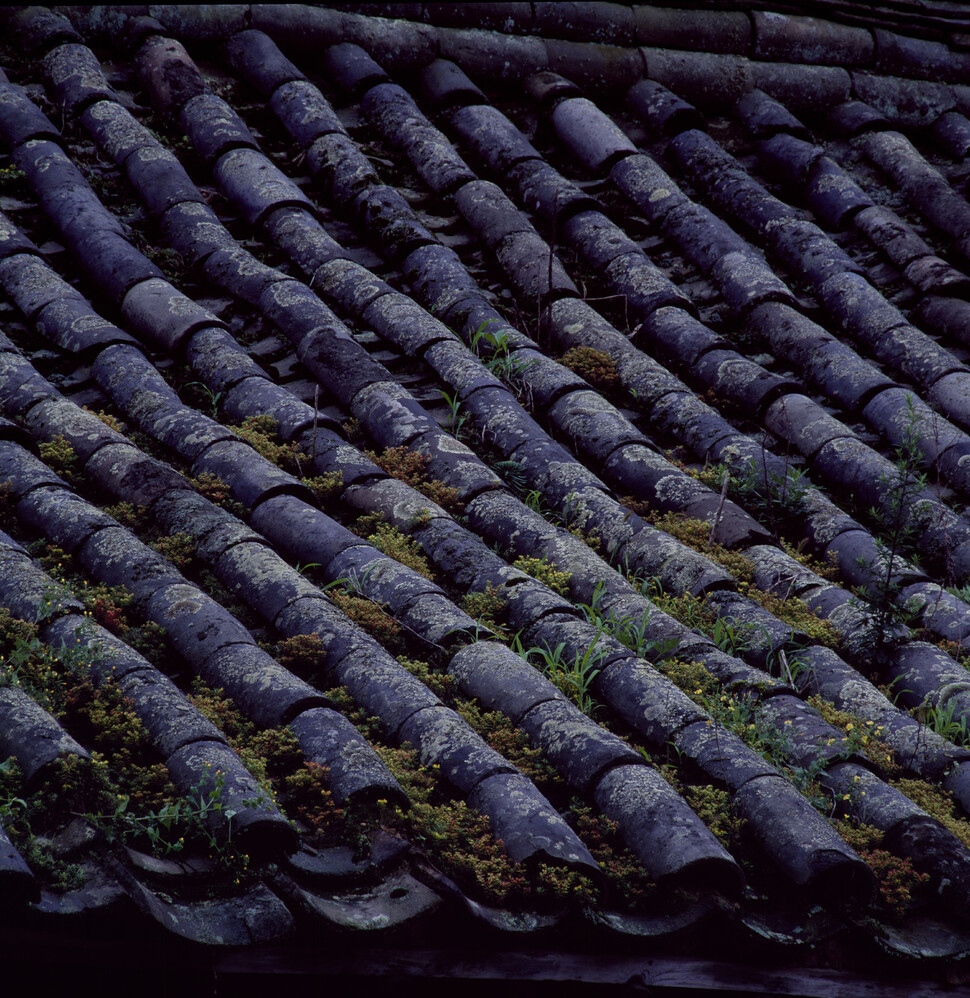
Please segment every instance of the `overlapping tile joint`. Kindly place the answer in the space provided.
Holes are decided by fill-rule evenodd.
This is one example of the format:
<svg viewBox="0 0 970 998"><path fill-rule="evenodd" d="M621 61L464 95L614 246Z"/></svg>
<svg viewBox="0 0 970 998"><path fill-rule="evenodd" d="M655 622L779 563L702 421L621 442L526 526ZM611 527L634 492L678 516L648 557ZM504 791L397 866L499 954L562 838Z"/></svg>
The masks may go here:
<svg viewBox="0 0 970 998"><path fill-rule="evenodd" d="M76 912L216 946L313 945L399 933L442 940L469 923L490 940L568 938L570 948L791 960L865 971L889 959L921 976L955 975L970 946L970 513L970 202L970 18L959 4L821 4L769 9L507 3L11 8L5 23L0 108L0 402L0 639L0 905L9 923L57 933Z"/></svg>

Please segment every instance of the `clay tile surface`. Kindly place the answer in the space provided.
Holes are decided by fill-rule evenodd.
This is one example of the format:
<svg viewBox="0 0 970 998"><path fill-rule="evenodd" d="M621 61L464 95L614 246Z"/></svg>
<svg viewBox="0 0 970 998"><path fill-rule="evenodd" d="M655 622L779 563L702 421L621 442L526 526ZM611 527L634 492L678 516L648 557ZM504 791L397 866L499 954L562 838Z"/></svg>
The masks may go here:
<svg viewBox="0 0 970 998"><path fill-rule="evenodd" d="M724 3L713 4L527 3L9 7L0 14L0 948L9 971L45 992L108 981L147 993L351 992L386 986L407 994L639 990L661 993L926 996L970 993L970 198L970 13L959 3Z"/></svg>

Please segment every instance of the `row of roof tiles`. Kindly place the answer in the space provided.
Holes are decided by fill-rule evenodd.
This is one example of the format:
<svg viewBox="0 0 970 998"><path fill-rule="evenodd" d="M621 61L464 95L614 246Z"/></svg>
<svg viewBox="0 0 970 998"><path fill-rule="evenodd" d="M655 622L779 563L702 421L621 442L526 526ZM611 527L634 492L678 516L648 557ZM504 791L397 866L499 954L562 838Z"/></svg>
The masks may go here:
<svg viewBox="0 0 970 998"><path fill-rule="evenodd" d="M156 153L157 142L136 127L82 45L54 45L46 63L52 86L125 172L184 256L199 263L208 278L271 316L291 340L301 360L383 445L424 445L435 476L454 484L468 501L468 523L487 539L502 542L518 553L544 554L571 571L572 598L591 600L604 580L613 612L651 609L598 559L497 486L501 483L469 452L455 447L394 382L393 378L354 344L336 319L304 285L264 266L236 245L173 157ZM180 114L202 160L212 163L217 180L248 222L261 224L313 279L312 284L359 321L388 337L406 336L396 344L406 354L421 354L470 406L500 447L503 431L508 437L505 453L556 501L567 502L581 489L588 521L606 541L610 555L631 548L631 521L646 568L668 573L664 581L675 589L716 590L734 586L714 565L704 567L696 557L618 507L605 488L530 422L508 390L465 361L449 331L384 282L355 265L317 222L313 204L262 155L252 134L229 107L207 92L204 81L180 47L151 33L162 29L141 21L137 28L148 37L140 53L144 76L165 108ZM284 482L277 471L259 466L222 432L174 400L128 335L97 321L77 300L76 294L39 272L36 252L12 226L5 232L7 290L27 315L49 313L39 328L98 356L94 370L99 383L126 416L182 452L197 470L213 470L228 480L239 498L254 509L252 524L282 550L303 550L308 517L315 521L314 538L337 538L338 547L325 549L328 565L340 561L340 544L353 544L337 525L325 526L295 482ZM4 125L21 163L52 207L51 215L102 293L114 301L129 328L169 348L178 345L213 392L232 389L238 414L262 411L285 398L261 373L251 373L220 322L185 305L156 269L128 246L123 233L85 192L83 177L71 171L52 126L40 122L11 88L7 90ZM616 644L597 683L598 693L657 748L673 736L679 748L709 773L734 789L736 801L766 849L798 880L863 897L864 869L772 771L747 751L722 731L712 745L706 716L661 677ZM689 814L620 742L586 722L550 687L495 646L476 644L453 658L451 668L471 694L511 715L540 743L579 790L592 791L599 804L628 827L627 840L662 879L670 862L682 869L698 859L682 840L666 841L673 853L656 852L674 822L687 821ZM474 330L485 317L505 322L483 297L452 253L432 252L438 245L393 189L382 186L317 91L301 81L302 74L275 53L266 36L245 32L234 39L230 57L244 72L248 61L258 68L257 81L297 139L305 138L309 163L316 163L330 196L353 203L356 214L389 259L403 266L420 298L423 280L429 306L459 286L465 295L441 314ZM520 191L539 188L538 206L541 212L543 184L552 184L554 217L561 192L566 192L567 217L556 219L572 243L590 242L591 263L608 266L620 257L625 262L612 279L632 299L649 287L663 288L665 279L638 250L620 243L611 259L603 261L604 226L612 225L594 203L546 168L540 155L496 113L487 115L482 93L452 68L436 63L426 74L429 92L443 105L461 96L450 122L462 138L499 172L518 167ZM478 180L467 165L449 156L452 167L445 182L429 165L427 183L440 194L454 192L456 206L505 268L509 284L527 301L537 292L549 300L552 327L564 337L582 321L603 329L609 343L626 343L581 301L563 269L551 282L543 261L554 259L533 228L496 187ZM725 505L705 496L683 475L649 457L645 438L561 369L551 365L535 345L510 328L512 355L520 359L535 400L560 418L559 429L567 436L588 438L594 463L606 463L622 451L630 465L629 446L641 447L654 469L646 475L635 465L621 482L649 495L651 475L684 482L691 497L685 504L683 494L666 508L695 512L698 507L720 525ZM888 786L836 752L825 777L838 795L854 799L870 819L883 824L921 862L935 868L941 883L962 875L961 847L953 840L939 837L936 825ZM390 141L400 140L418 169L431 162L417 140L409 143L404 133L417 124L419 134L441 151L448 141L423 120L407 93L387 83L383 68L356 49L340 46L328 52L328 66L342 85L363 94L363 105ZM582 160L586 150L612 153L586 165L595 170L603 164L630 179L631 189L642 189L644 171L656 182L656 169L589 103L546 76L539 85L556 100L551 122ZM281 564L255 572L253 559L275 558L262 538L232 528L211 552L218 570L220 563L230 585L242 592L284 633L291 633L280 619L292 610L295 632L308 623L294 609L301 598L308 598L315 614L325 611L320 597L285 595L285 609L278 608L280 582L290 570ZM92 475L113 446L127 449L124 459L109 460L98 480L123 499L152 500L158 511L172 505L167 523L198 529L199 503L162 472L146 475L148 463L123 443L101 439L89 452ZM380 676L354 678L352 666L337 670L369 710L385 703L385 729L403 731L401 723L386 721L386 711L412 719L406 737L424 747L454 737L455 728L437 704L400 699L401 683L409 687L415 682L385 657ZM596 630L577 619L571 603L554 599L521 577L510 591L512 620L525 627L528 640L567 643L580 653L598 640ZM364 464L361 455L351 455L333 428L330 446L315 458L319 470L358 469L356 477L344 481L358 503L385 511L391 519L405 525L429 505ZM452 582L480 585L485 574L509 582L508 568L490 567L480 543L457 528L442 510L432 510L432 516L415 532L441 569L453 563ZM43 437L63 434L77 446L86 444L83 416L67 410L8 352L16 393L7 411L20 415ZM702 357L725 352L692 317L693 304L671 284L661 297L650 291L639 318L649 319L641 340L662 342L672 322L679 335L700 337L700 350L689 366L703 369ZM650 636L676 636L682 652L703 659L723 679L752 686L765 684L706 642L653 611ZM780 686L765 700L765 715L784 728L789 721L804 738L801 762L806 761L821 735L837 735ZM699 264L707 270L736 252L757 266L762 258L739 241L714 250L692 225L680 227L700 248ZM925 676L928 694L939 689L940 674L933 665L946 655L930 646L909 645L904 650L906 666ZM948 775L948 784L961 794L959 755L939 741L920 765L940 776L952 758L959 763ZM455 769L451 774L460 790L470 793L499 828L503 817L500 801L477 792L484 770L469 782ZM448 627L432 613L413 612L410 623L427 627L425 639L440 643L462 614L442 607ZM729 509L726 525L741 544L769 538L740 508L733 514ZM777 279L764 267L770 291L762 302L742 301L741 314L753 315L758 308L785 307L797 318L790 299L778 301ZM632 382L655 386L656 377L671 378L636 352L629 365ZM320 421L287 399L281 412L295 412L292 426L319 441ZM844 666L833 654L816 652L815 662L830 666L831 685L817 679L818 687L846 689ZM899 719L899 735L905 740L917 725L872 693L869 700L875 713ZM720 594L725 620L756 611L752 604ZM732 863L722 849L691 820L713 863ZM326 610L327 622L311 628L328 640L347 627ZM143 554L138 554L120 576L133 585L141 575ZM27 483L21 505L39 488L63 488L48 478ZM609 418L601 444L591 435L593 413ZM280 516L298 517L301 531L288 542ZM668 379L664 396L678 395L690 409L694 398ZM589 144L588 127L607 133L613 145ZM860 466L859 482L873 481L884 465ZM65 31L63 22L49 22L48 43L58 42ZM226 638L220 649L253 644L241 633ZM678 491L661 480L650 497L655 501ZM693 182L703 179L703 172L689 156L683 162ZM716 385L731 395L739 392L732 381L716 374ZM450 555L441 549L462 535L465 551ZM87 567L96 574L111 561L92 554ZM516 846L514 823L504 827L502 837L511 850ZM45 502L39 517L47 532L54 528ZM391 589L376 582L373 594L384 603ZM963 893L957 886L944 891L958 908ZM721 889L730 894L733 875L718 875ZM158 594L183 583L159 578ZM796 397L789 391L776 400L788 409ZM796 835L791 808L797 809L804 827ZM718 153L696 130L698 148ZM520 701L519 682L532 689L529 701ZM29 32L44 20L23 15ZM213 657L209 648L199 652L200 668ZM773 565L780 556L767 548L765 565ZM155 619L172 620L167 603ZM864 536L857 523L840 531ZM367 662L383 654L369 644ZM565 469L550 477L550 459ZM891 383L878 385L884 395L897 390ZM473 582L467 573L475 561L479 575ZM722 264L728 285L738 278ZM839 430L826 441L851 438ZM318 706L303 712L319 721ZM520 150L504 160L510 142ZM849 671L849 684L858 684L861 678ZM953 601L957 618L967 610ZM959 519L952 519L947 528L959 530ZM283 77L273 77L274 65L282 68ZM855 869L854 880L844 880L847 870ZM11 469L27 458L11 458ZM159 324L159 303L167 307ZM156 595L146 596L148 612ZM515 693L515 702L508 700L509 685ZM739 434L724 425L734 441ZM350 643L350 658L360 638ZM816 440L811 455L822 450ZM238 668L231 676L249 675ZM615 347L621 356L630 348Z"/></svg>

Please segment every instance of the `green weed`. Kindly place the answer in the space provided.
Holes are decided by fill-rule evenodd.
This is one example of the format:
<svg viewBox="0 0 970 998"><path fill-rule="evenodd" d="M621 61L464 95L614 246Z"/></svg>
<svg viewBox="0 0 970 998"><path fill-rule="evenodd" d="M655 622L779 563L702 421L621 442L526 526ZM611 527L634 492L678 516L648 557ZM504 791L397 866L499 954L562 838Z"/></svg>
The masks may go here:
<svg viewBox="0 0 970 998"><path fill-rule="evenodd" d="M605 651L597 647L601 635L597 634L584 651L576 651L570 656L566 649L566 642L561 642L554 646L546 644L525 648L517 636L513 640L511 647L517 654L544 674L585 713L592 716L599 706L592 692L592 686L603 665Z"/></svg>

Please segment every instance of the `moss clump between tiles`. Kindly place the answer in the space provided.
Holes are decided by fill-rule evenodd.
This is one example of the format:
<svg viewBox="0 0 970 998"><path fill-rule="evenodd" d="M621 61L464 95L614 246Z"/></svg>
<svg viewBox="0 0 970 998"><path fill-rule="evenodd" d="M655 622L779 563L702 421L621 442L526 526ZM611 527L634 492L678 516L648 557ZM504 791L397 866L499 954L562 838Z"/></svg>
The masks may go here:
<svg viewBox="0 0 970 998"><path fill-rule="evenodd" d="M245 520L248 514L245 506L232 498L230 486L216 474L209 472L204 472L190 480L194 488L204 497L233 515L240 519Z"/></svg>
<svg viewBox="0 0 970 998"><path fill-rule="evenodd" d="M560 595L567 595L571 573L558 569L544 557L520 556L512 563L512 567L524 572L550 588Z"/></svg>
<svg viewBox="0 0 970 998"><path fill-rule="evenodd" d="M422 554L418 543L396 526L386 522L381 514L362 517L353 525L354 531L383 553L409 568L426 579L433 580L434 576L427 558Z"/></svg>
<svg viewBox="0 0 970 998"><path fill-rule="evenodd" d="M616 362L610 354L594 348L581 346L569 349L563 355L560 361L563 365L578 374L593 387L607 393L618 389L620 382Z"/></svg>
<svg viewBox="0 0 970 998"><path fill-rule="evenodd" d="M303 474L304 463L309 461L309 457L293 442L278 442L278 421L271 415L265 414L246 418L239 424L230 425L229 429L246 442L260 455L279 467L299 476Z"/></svg>
<svg viewBox="0 0 970 998"><path fill-rule="evenodd" d="M852 846L874 873L879 894L878 903L885 913L896 918L902 918L919 902L930 880L929 875L916 871L908 859L893 854L882 848L884 834L878 829L846 820L838 820L833 823L845 841Z"/></svg>
<svg viewBox="0 0 970 998"><path fill-rule="evenodd" d="M806 634L811 641L837 649L841 642L841 635L831 622L818 616L804 601L793 595L783 596L760 589L754 585L754 565L742 552L725 548L719 544L710 542L710 525L704 521L692 519L673 513L660 514L648 511L645 516L652 524L670 534L693 549L708 556L731 572L738 584L738 590L784 622ZM697 604L691 603L698 618L704 619L712 614ZM677 617L676 604L672 603L668 612Z"/></svg>
<svg viewBox="0 0 970 998"><path fill-rule="evenodd" d="M489 582L484 589L478 592L468 592L461 598L461 608L480 624L495 633L499 639L504 640L509 636L502 625L507 615L508 603L501 590Z"/></svg>
<svg viewBox="0 0 970 998"><path fill-rule="evenodd" d="M429 458L425 453L402 446L386 448L383 452L366 451L366 455L385 472L395 478L406 483L452 515L459 516L464 512L464 504L459 497L459 490L429 476L428 472Z"/></svg>
<svg viewBox="0 0 970 998"><path fill-rule="evenodd" d="M337 586L328 589L327 594L334 604L349 618L374 638L386 649L402 655L407 649L402 627L382 606L346 587Z"/></svg>

